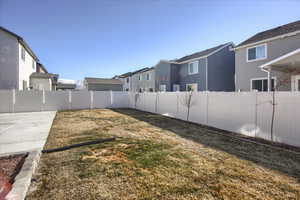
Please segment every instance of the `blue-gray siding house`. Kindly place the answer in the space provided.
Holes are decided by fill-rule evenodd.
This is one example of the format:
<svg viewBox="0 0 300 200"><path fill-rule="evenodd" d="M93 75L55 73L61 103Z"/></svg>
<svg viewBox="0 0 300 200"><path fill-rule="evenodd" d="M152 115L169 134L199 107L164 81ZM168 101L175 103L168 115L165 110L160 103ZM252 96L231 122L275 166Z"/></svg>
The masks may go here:
<svg viewBox="0 0 300 200"><path fill-rule="evenodd" d="M234 81L235 71L235 55L233 49L233 43L227 43L221 45L174 60L168 61L162 60L155 66L156 88L157 91L185 91L189 90L206 91L235 91L235 85Z"/></svg>

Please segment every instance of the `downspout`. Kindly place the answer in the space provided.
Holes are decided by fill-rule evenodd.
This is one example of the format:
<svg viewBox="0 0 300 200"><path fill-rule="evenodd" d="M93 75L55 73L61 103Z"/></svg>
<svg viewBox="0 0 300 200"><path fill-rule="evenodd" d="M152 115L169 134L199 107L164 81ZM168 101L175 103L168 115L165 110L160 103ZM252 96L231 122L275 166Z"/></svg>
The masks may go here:
<svg viewBox="0 0 300 200"><path fill-rule="evenodd" d="M272 87L270 87L271 83L271 70L270 69L268 70L261 68L261 70L267 73L268 73L268 92L272 91L271 90L270 88Z"/></svg>
<svg viewBox="0 0 300 200"><path fill-rule="evenodd" d="M206 91L208 91L208 58L207 57L205 58L206 64Z"/></svg>

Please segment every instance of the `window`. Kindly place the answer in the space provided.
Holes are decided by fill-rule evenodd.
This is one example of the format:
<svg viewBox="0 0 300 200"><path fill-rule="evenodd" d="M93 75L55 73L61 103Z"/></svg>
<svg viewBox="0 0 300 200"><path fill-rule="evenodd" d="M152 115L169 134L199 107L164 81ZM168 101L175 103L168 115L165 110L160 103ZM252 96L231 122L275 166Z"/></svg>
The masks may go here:
<svg viewBox="0 0 300 200"><path fill-rule="evenodd" d="M25 50L22 46L21 48L21 57L24 62L25 60Z"/></svg>
<svg viewBox="0 0 300 200"><path fill-rule="evenodd" d="M174 92L179 91L180 91L180 85L176 84L173 85L173 90Z"/></svg>
<svg viewBox="0 0 300 200"><path fill-rule="evenodd" d="M197 91L198 89L197 88L197 84L187 84L186 86L186 90L189 91Z"/></svg>
<svg viewBox="0 0 300 200"><path fill-rule="evenodd" d="M160 85L160 91L165 92L166 90L166 85Z"/></svg>
<svg viewBox="0 0 300 200"><path fill-rule="evenodd" d="M267 48L266 44L262 44L264 45L261 45L253 47L247 49L247 59L248 63L250 61L261 60L266 58L267 56Z"/></svg>
<svg viewBox="0 0 300 200"><path fill-rule="evenodd" d="M148 72L146 75L146 80L151 80L150 74Z"/></svg>
<svg viewBox="0 0 300 200"><path fill-rule="evenodd" d="M127 83L129 83L129 77L127 77L126 80Z"/></svg>
<svg viewBox="0 0 300 200"><path fill-rule="evenodd" d="M139 80L142 80L142 76L140 74L139 76Z"/></svg>
<svg viewBox="0 0 300 200"><path fill-rule="evenodd" d="M252 79L251 82L251 90L264 91L268 91L268 79L266 78L263 78L259 79ZM271 91L273 91L275 86L275 78L272 78L271 81Z"/></svg>
<svg viewBox="0 0 300 200"><path fill-rule="evenodd" d="M188 73L189 75L193 74L197 74L198 72L198 63L200 62L196 61L194 62L192 62L188 64Z"/></svg>
<svg viewBox="0 0 300 200"><path fill-rule="evenodd" d="M35 62L33 58L32 60L32 67L34 71L35 69Z"/></svg>

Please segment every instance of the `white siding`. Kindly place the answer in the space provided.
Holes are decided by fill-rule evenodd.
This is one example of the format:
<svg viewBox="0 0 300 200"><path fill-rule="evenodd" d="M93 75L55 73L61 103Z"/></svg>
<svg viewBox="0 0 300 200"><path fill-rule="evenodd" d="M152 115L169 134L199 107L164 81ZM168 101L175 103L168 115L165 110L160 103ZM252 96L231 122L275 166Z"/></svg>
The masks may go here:
<svg viewBox="0 0 300 200"><path fill-rule="evenodd" d="M30 75L34 72L36 72L36 62L32 56L25 50L25 61L21 58L21 54L22 48L23 48L21 44L19 44L19 90L23 90L23 81L26 81L27 83L27 88L29 88L30 79ZM34 60L34 68L32 67L32 63Z"/></svg>

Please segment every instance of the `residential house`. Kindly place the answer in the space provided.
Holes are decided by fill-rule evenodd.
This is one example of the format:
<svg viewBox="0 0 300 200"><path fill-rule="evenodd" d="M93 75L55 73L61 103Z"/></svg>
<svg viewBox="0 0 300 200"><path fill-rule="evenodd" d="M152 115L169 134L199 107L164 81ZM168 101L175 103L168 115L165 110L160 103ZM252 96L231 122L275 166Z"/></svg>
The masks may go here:
<svg viewBox="0 0 300 200"><path fill-rule="evenodd" d="M235 52L236 90L239 91L249 91L253 90L264 91L270 91L276 88L283 91L300 91L300 79L299 72L300 66L300 21L297 21L258 33L238 45L234 48Z"/></svg>
<svg viewBox="0 0 300 200"><path fill-rule="evenodd" d="M84 80L84 85L86 89L94 91L123 91L122 81L117 79L96 78L95 78L87 77Z"/></svg>
<svg viewBox="0 0 300 200"><path fill-rule="evenodd" d="M234 75L235 71L234 62L234 58L233 43L227 43L208 49L177 59L168 61L169 60L161 60L155 67L155 75L156 81L155 85L157 91L186 91L190 90L201 91L235 91L234 80Z"/></svg>
<svg viewBox="0 0 300 200"><path fill-rule="evenodd" d="M122 83L123 87L123 91L131 91L131 74L132 74L131 72L127 72L127 73L117 76L116 76L112 79L119 79Z"/></svg>
<svg viewBox="0 0 300 200"><path fill-rule="evenodd" d="M40 89L53 90L56 83L55 80L57 80L58 75L54 74L49 74L45 68L39 64L39 60L36 55L23 38L16 34L0 26L0 89L14 89L19 90Z"/></svg>
<svg viewBox="0 0 300 200"><path fill-rule="evenodd" d="M60 75L56 74L48 73L47 69L40 63L37 63L37 72L32 73L30 76L30 89L37 90L55 91L56 90L58 77Z"/></svg>
<svg viewBox="0 0 300 200"><path fill-rule="evenodd" d="M154 67L150 68L146 67L147 68L143 68L134 72L132 72L131 77L131 91L136 92L154 92L155 90L155 69Z"/></svg>

